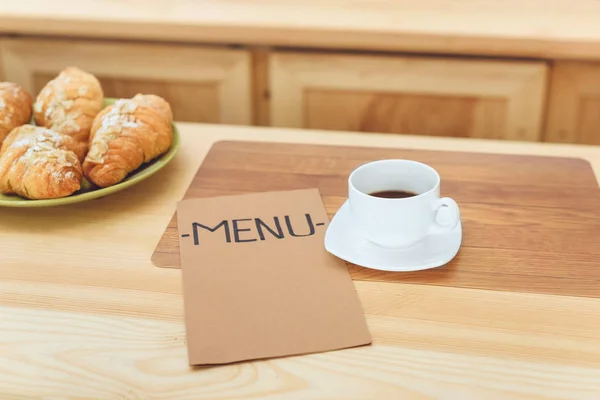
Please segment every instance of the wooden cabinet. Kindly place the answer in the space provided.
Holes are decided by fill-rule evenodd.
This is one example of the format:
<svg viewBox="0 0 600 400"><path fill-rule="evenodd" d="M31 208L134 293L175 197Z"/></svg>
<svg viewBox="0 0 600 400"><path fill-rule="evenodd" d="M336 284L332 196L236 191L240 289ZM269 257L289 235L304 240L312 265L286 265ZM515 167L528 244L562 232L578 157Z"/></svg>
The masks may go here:
<svg viewBox="0 0 600 400"><path fill-rule="evenodd" d="M162 96L171 103L176 121L237 124L252 124L251 91L251 59L249 51L225 48L216 48L191 45L166 45L83 40L49 40L5 39L0 44L3 79L19 83L34 95L63 68L70 65L77 66L94 74L99 78L107 97L130 97L138 93L152 93Z"/></svg>
<svg viewBox="0 0 600 400"><path fill-rule="evenodd" d="M463 57L412 56L400 54L380 55L344 52L317 52L264 48L235 48L226 46L77 39L3 38L0 42L0 79L20 83L34 95L63 68L72 64L97 75L107 97L130 97L138 93L154 93L167 99L172 104L176 121L270 126L457 137L595 144L600 144L600 63L572 61L554 62L480 59Z"/></svg>
<svg viewBox="0 0 600 400"><path fill-rule="evenodd" d="M545 141L558 142L600 145L600 63L562 62L557 62L553 67L550 85L550 93Z"/></svg>
<svg viewBox="0 0 600 400"><path fill-rule="evenodd" d="M400 133L422 135L525 140L535 141L541 138L547 69L544 62L520 62L390 56L315 54L296 52L279 52L270 55L270 119L273 126L373 132Z"/></svg>

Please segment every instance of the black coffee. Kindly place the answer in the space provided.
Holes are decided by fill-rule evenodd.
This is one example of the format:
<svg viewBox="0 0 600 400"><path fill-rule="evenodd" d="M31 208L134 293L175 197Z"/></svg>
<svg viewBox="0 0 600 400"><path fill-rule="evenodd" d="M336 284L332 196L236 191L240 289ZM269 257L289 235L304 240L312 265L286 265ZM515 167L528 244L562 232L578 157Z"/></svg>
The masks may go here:
<svg viewBox="0 0 600 400"><path fill-rule="evenodd" d="M406 198L416 196L417 194L409 191L391 190L387 190L385 191L381 191L370 193L371 196L383 198Z"/></svg>

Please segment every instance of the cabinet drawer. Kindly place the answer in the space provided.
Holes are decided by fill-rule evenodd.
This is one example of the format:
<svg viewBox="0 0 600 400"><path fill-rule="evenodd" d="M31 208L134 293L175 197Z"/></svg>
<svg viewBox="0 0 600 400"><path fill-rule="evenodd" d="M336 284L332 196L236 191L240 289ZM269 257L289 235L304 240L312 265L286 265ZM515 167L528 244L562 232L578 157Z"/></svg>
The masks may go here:
<svg viewBox="0 0 600 400"><path fill-rule="evenodd" d="M551 80L548 113L545 140L551 142L557 142L600 145L600 63L582 62L557 62L553 67Z"/></svg>
<svg viewBox="0 0 600 400"><path fill-rule="evenodd" d="M7 39L0 42L0 51L4 79L21 84L35 96L44 85L66 66L77 66L97 76L107 97L130 97L138 93L150 93L162 96L172 105L175 120L181 121L238 124L251 124L251 58L248 51L187 45L162 45L127 42L115 42L76 40Z"/></svg>
<svg viewBox="0 0 600 400"><path fill-rule="evenodd" d="M419 135L485 138L535 141L540 140L547 68L543 62L521 62L410 57L315 54L294 52L279 52L270 55L270 116L272 125L315 129L414 134Z"/></svg>

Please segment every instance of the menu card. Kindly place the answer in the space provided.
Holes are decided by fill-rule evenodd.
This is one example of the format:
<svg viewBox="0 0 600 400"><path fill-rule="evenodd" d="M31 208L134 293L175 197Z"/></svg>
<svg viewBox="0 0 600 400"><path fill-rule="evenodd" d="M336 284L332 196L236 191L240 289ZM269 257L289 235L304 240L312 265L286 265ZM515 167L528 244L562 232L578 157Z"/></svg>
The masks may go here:
<svg viewBox="0 0 600 400"><path fill-rule="evenodd" d="M309 189L182 200L177 209L189 365L230 363L238 361L327 351L369 344L371 339L360 302L344 262L324 250L324 234L329 221L317 189Z"/></svg>

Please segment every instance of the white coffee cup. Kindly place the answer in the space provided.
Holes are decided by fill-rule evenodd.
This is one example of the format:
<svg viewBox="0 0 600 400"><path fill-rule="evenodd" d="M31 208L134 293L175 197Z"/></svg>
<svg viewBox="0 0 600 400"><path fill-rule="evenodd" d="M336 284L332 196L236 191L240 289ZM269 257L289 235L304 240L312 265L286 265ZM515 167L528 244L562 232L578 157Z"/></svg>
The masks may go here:
<svg viewBox="0 0 600 400"><path fill-rule="evenodd" d="M440 176L432 167L416 161L397 159L373 161L360 166L353 171L348 178L350 215L356 225L368 240L383 247L408 247L418 242L430 234L453 230L460 221L460 211L456 202L449 197L440 198ZM372 196L369 194L389 190L414 192L416 196L401 198L385 198ZM444 223L439 223L438 210L448 207Z"/></svg>

